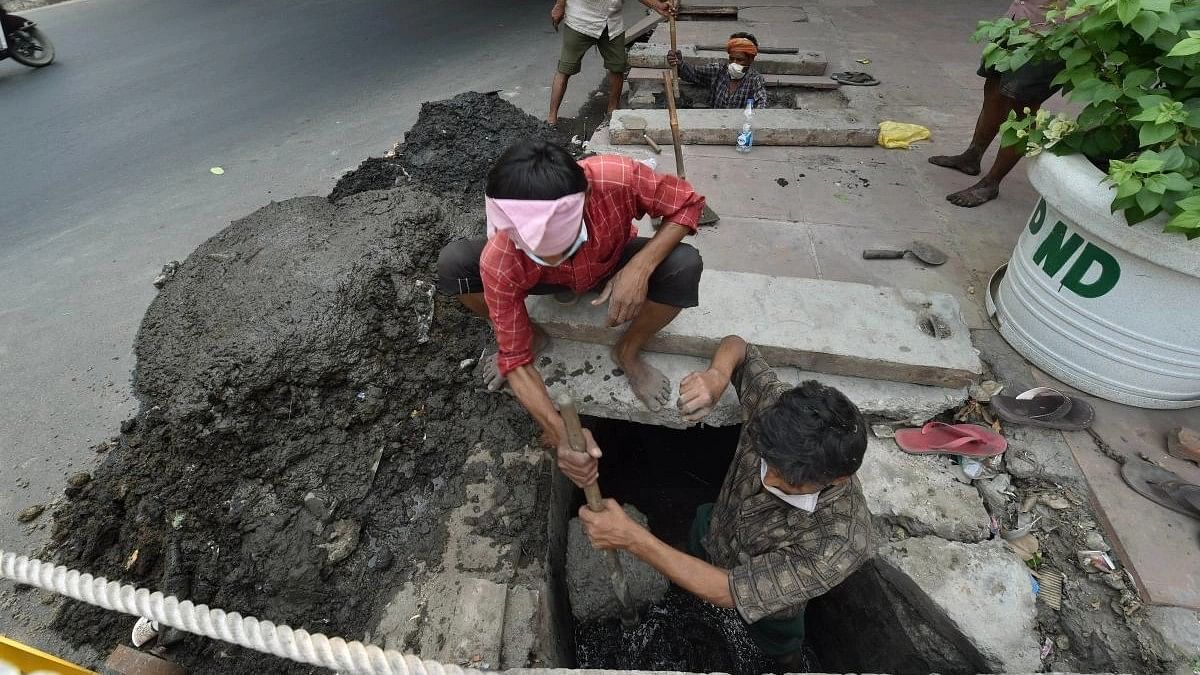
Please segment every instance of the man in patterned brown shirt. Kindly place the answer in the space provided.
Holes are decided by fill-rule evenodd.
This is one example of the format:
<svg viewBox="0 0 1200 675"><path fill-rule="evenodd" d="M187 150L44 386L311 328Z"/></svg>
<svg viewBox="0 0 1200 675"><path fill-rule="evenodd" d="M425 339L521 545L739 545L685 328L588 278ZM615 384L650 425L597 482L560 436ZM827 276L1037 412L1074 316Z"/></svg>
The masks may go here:
<svg viewBox="0 0 1200 675"><path fill-rule="evenodd" d="M692 526L691 556L668 545L630 519L614 500L606 500L605 511L594 513L583 507L579 514L595 547L626 549L693 594L718 606L734 607L749 625L750 634L765 653L785 663L803 646L805 605L839 584L869 557L871 519L855 473L861 465L866 445L866 425L860 412L841 392L812 381L793 387L780 381L755 348L736 336L724 338L707 371L690 374L681 382L679 406L688 421L698 421L707 416L730 383L735 387L742 405L744 427L716 504L701 505Z"/></svg>

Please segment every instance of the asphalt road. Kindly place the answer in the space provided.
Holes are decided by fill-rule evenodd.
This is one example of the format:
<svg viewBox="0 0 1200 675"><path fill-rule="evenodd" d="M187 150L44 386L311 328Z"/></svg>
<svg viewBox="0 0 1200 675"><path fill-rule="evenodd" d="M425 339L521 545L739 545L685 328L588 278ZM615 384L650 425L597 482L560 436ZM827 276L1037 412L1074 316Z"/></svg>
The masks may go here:
<svg viewBox="0 0 1200 675"><path fill-rule="evenodd" d="M150 283L165 262L184 258L195 246L237 218L274 199L328 193L338 175L390 147L415 120L421 102L469 90L496 91L531 113L543 115L559 42L548 21L549 0L254 0L80 0L21 13L39 22L58 48L55 65L34 71L6 59L0 67L0 548L34 554L49 534L49 513L29 527L16 523L17 511L61 497L65 475L90 470L98 459L89 447L110 436L137 407L129 389L134 334L155 290ZM46 613L31 594L14 596L10 586L0 581L0 632L52 645L40 628ZM573 114L604 76L593 53L570 88L562 113Z"/></svg>

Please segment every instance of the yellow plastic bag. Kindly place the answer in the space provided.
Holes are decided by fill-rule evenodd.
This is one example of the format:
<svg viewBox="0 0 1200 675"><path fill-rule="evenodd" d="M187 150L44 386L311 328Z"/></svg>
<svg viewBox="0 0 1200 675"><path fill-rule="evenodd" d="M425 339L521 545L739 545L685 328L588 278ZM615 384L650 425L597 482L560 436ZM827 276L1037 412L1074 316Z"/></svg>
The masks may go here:
<svg viewBox="0 0 1200 675"><path fill-rule="evenodd" d="M879 124L880 129L878 139L878 144L885 148L892 149L909 149L911 143L928 139L932 136L928 128L915 124L890 121L884 121Z"/></svg>

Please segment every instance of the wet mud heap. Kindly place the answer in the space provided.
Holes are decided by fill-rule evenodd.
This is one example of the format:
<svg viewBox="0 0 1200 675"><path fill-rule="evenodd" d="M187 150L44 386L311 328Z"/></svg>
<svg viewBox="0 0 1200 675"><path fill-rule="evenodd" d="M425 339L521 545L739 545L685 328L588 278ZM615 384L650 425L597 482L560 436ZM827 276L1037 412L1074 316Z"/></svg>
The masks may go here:
<svg viewBox="0 0 1200 675"><path fill-rule="evenodd" d="M361 639L394 589L442 560L446 514L464 501L463 459L478 444L496 453L518 450L537 438L527 414L508 398L479 392L464 361L477 358L492 339L488 325L432 291L437 254L445 242L483 233L482 202L470 199L492 158L518 135L547 135L545 126L494 96L467 94L425 106L399 160L412 180L383 186L380 157L342 178L335 201L309 196L266 205L205 242L179 266L148 309L136 338L134 388L141 405L137 417L125 422L91 481L69 491L69 503L57 510L49 555L58 563L225 609L332 635ZM191 673L313 672L318 670L194 636L166 635L169 655ZM92 644L105 654L128 637L134 618L67 601L54 625L71 642ZM522 527L475 525L489 536L532 552L545 550L545 528L533 525L539 514L513 514ZM536 483L540 477L524 475L510 480Z"/></svg>

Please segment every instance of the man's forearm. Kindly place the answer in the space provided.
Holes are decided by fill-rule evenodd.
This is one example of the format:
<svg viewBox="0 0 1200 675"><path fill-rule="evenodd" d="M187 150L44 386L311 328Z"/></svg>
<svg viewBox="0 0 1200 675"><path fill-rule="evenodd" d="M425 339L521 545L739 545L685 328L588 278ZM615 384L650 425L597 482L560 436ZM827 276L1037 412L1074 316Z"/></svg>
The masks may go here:
<svg viewBox="0 0 1200 675"><path fill-rule="evenodd" d="M507 378L515 396L542 428L546 442L555 448L564 438L565 428L561 418L534 364L527 364L516 369L509 373Z"/></svg>
<svg viewBox="0 0 1200 675"><path fill-rule="evenodd" d="M723 338L712 358L710 368L722 374L726 380L730 379L737 367L743 363L746 357L747 344L744 339L736 335L731 335Z"/></svg>
<svg viewBox="0 0 1200 675"><path fill-rule="evenodd" d="M687 227L671 222L664 222L650 241L636 254L632 258L625 269L633 269L647 278L683 239L690 231Z"/></svg>
<svg viewBox="0 0 1200 675"><path fill-rule="evenodd" d="M706 601L721 607L734 607L734 601L729 585L729 572L676 549L663 542L648 531L644 530L628 551L653 567L677 585Z"/></svg>

